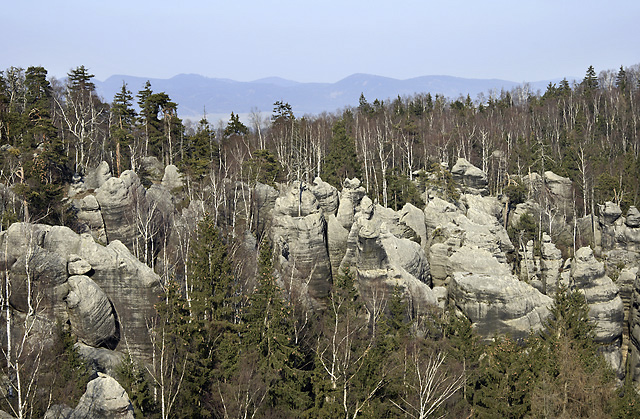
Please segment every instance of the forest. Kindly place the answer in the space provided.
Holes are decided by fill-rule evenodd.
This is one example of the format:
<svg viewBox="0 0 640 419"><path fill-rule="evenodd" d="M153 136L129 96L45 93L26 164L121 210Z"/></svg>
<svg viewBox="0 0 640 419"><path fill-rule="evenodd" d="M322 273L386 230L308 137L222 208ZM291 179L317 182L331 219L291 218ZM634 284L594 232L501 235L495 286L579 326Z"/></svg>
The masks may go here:
<svg viewBox="0 0 640 419"><path fill-rule="evenodd" d="M528 190L523 179L530 174L551 172L572 181L572 214L561 214L568 225L581 218L602 216L604 202L613 202L625 213L638 205L640 188L640 65L598 72L590 66L581 82L550 84L544 92L532 92L526 83L514 90L451 98L425 92L402 98L360 98L358 106L316 115L298 115L285 99L275 102L270 119L255 111L244 123L236 113L216 126L204 114L198 122L180 120L177 105L165 92L155 92L149 82L134 94L125 83L113 98L98 97L90 70L80 65L63 80L48 77L45 67L9 68L0 73L0 235L19 222L68 227L77 233L83 233L70 189L105 161L115 178L133 170L148 191L160 181L149 161L179 169L185 186L170 191L177 212L200 206L200 212L175 229L190 238L172 247L168 230L174 222L167 218L136 230L136 239L125 244L136 258L161 278L150 333L155 337L151 354L139 357L120 343L121 360L114 377L127 393L136 418L303 418L556 417L623 418L640 417L640 400L632 373L618 375L607 363L595 338L596 325L583 292L562 285L555 291L543 327L522 338L505 335L486 340L455 307L434 307L418 315L399 286L379 301L365 298L357 271L331 268L327 280L330 284L315 305L306 303L284 286L280 246L254 213L257 203L243 204L246 189L263 183L281 192L289 185L311 184L317 176L340 192L346 179L358 178L371 202L398 212L408 203L422 210L434 186L444 200L458 206L462 191L450 172L458 158L464 158L487 175L487 192L510 211L523 202L539 198L540 218L523 217L507 231L516 249L507 257L515 275L522 269L522 249L530 238L539 254L544 234L551 238L566 259L575 257L577 247L595 245L594 238L554 227L551 220L559 211ZM41 417L55 405L75 406L97 371L75 350L78 339L67 323L58 322L50 333L50 343L37 354L26 345L11 347L10 323L29 322L11 311L9 263L2 257L2 296L3 346L0 408L12 417ZM606 265L610 277L627 266Z"/></svg>

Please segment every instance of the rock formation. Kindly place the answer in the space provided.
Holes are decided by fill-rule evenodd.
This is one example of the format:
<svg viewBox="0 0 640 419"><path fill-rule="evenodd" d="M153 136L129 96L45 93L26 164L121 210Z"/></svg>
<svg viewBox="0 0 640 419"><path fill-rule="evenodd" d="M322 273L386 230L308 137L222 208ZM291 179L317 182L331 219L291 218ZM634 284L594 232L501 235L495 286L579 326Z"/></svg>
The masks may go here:
<svg viewBox="0 0 640 419"><path fill-rule="evenodd" d="M313 306L323 305L322 301L328 294L331 287L331 268L326 239L327 225L322 211L315 196L304 183L295 182L276 199L273 211L272 230L272 238L277 257L275 264L280 270L286 289L291 293L299 295Z"/></svg>
<svg viewBox="0 0 640 419"><path fill-rule="evenodd" d="M549 308L552 303L552 299L512 275L496 275L455 272L450 287L450 298L454 301L455 307L471 320L473 328L486 340L501 334L508 334L517 339L524 339L533 331L542 329L545 319L550 315Z"/></svg>
<svg viewBox="0 0 640 419"><path fill-rule="evenodd" d="M121 242L115 240L106 247L96 243L89 233L78 235L67 227L15 223L0 234L0 265L8 267L12 276L12 307L22 312L37 310L53 324L56 317L69 322L72 329L83 343L91 346L115 349L124 336L133 355L145 360L149 356L151 347L146 324L147 318L153 314L153 306L159 294L159 277L148 267L137 260ZM121 323L120 318L126 318L126 324Z"/></svg>
<svg viewBox="0 0 640 419"><path fill-rule="evenodd" d="M78 404L69 417L69 419L84 419L88 418L97 419L134 419L134 411L129 397L126 392L118 382L110 376L98 373L98 377L89 382L85 391Z"/></svg>
<svg viewBox="0 0 640 419"><path fill-rule="evenodd" d="M605 273L604 264L595 259L592 249L588 247L577 249L571 271L571 286L584 294L586 301L589 306L589 316L595 323L595 340L604 346L605 356L614 370L618 372L619 376L624 374L624 369L622 365L622 356L620 349L622 342L622 333L624 314L623 302L618 294L618 288Z"/></svg>

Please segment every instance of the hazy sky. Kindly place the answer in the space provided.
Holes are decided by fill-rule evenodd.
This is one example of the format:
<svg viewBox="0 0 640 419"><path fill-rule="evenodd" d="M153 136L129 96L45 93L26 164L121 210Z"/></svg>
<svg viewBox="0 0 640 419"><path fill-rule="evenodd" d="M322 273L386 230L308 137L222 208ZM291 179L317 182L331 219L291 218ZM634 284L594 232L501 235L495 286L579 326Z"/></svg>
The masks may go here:
<svg viewBox="0 0 640 419"><path fill-rule="evenodd" d="M324 0L320 1L264 0L101 1L3 0L0 9L0 68L42 65L54 76L63 78L71 68L84 64L100 81L116 73L153 78L168 78L181 73L197 73L205 76L247 81L273 76L304 82L334 82L354 73L366 73L402 79L425 75L448 75L472 78L498 78L521 82L573 76L582 77L590 64L598 71L640 64L640 0L435 0Z"/></svg>

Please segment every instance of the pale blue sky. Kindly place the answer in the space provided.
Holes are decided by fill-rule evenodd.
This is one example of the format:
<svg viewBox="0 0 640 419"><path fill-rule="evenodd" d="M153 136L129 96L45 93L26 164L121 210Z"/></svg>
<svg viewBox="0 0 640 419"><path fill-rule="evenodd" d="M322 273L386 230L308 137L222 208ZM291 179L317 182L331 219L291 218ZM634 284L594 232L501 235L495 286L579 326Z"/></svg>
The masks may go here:
<svg viewBox="0 0 640 419"><path fill-rule="evenodd" d="M598 71L640 64L640 1L636 0L472 0L386 0L261 1L257 0L211 1L198 0L102 1L0 0L0 67L42 65L54 76L63 78L71 68L84 64L100 81L115 73L154 78L168 78L181 73L196 73L206 76L248 81L272 75L303 82L334 82L354 73L366 73L403 79L425 75L448 75L472 78L498 78L521 82L573 76L582 77L590 64Z"/></svg>

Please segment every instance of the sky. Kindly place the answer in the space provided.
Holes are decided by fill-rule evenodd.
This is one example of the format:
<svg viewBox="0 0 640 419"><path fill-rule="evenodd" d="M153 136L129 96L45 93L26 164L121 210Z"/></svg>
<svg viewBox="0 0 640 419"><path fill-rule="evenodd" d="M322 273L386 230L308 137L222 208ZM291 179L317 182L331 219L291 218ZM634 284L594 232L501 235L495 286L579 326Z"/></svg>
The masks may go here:
<svg viewBox="0 0 640 419"><path fill-rule="evenodd" d="M44 66L53 77L63 78L71 69L84 65L101 82L112 75L128 75L152 78L170 78L181 73L194 73L209 77L248 81L275 76L302 82L336 82L356 72L402 79L430 75L446 75L469 78L493 78L524 82L583 76L591 64L597 72L640 64L640 1L636 0L434 0L324 0L320 1L264 0L154 0L103 1L71 0L0 0L0 68Z"/></svg>

